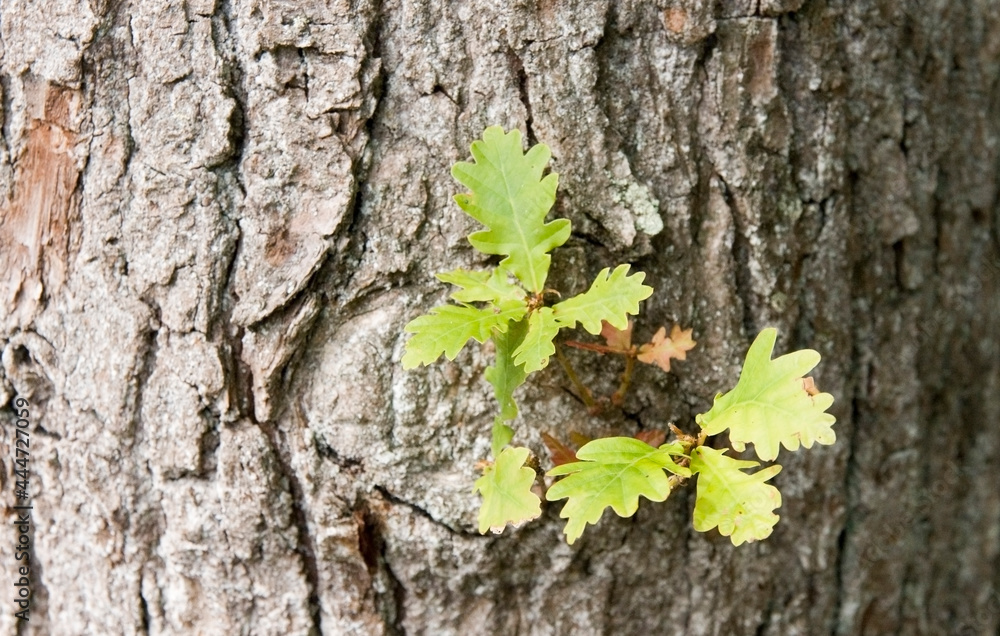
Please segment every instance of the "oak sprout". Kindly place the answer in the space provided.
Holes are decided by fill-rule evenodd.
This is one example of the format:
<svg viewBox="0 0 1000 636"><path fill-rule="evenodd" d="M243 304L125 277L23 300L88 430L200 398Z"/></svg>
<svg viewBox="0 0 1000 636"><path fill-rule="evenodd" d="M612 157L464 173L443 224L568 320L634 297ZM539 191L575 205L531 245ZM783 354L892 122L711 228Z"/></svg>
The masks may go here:
<svg viewBox="0 0 1000 636"><path fill-rule="evenodd" d="M485 373L499 406L492 428L492 456L473 488L484 498L478 518L480 532L501 532L509 525L518 526L541 515L541 498L532 490L537 474L530 464L530 449L511 445L515 432L509 424L519 416L514 394L530 374L546 367L555 354L591 410L601 408L557 349L556 339L562 330L577 327L604 338L606 345L569 341L564 344L628 359L621 386L609 402L621 405L636 360L669 371L671 359L682 360L695 345L691 330L661 328L646 345L633 346L631 319L654 290L627 264L601 270L587 291L548 305L546 280L551 261L550 252L567 241L572 231L569 219L545 220L555 200L558 174L543 174L552 153L541 143L523 153L520 132L491 127L470 147L474 161L456 163L451 174L471 191L454 197L460 208L486 227L469 235L471 245L483 253L505 257L490 271L456 270L437 274L437 279L455 286L450 303L436 307L404 326L411 335L401 362L407 370L445 357L452 361L470 340L494 342L496 361ZM742 452L749 443L763 462L776 459L781 445L788 451L835 443L834 417L826 412L834 398L817 390L807 374L821 359L817 352L805 349L772 359L777 330L763 329L750 348L736 388L717 397L711 410L694 418L702 431L695 437L669 425L676 439L667 443L663 431L648 431L640 438L610 437L587 441L575 452L548 434L543 435L556 465L545 474L556 479L544 495L548 501L566 500L559 516L567 520L565 532L569 544L581 536L588 524L596 524L608 507L623 518L635 514L641 497L660 503L689 479L697 479L694 526L699 532L716 528L736 545L769 537L779 518L773 511L782 504L779 490L766 482L782 469L776 463L750 474L759 462L736 459L704 444L708 436L728 431L732 449Z"/></svg>

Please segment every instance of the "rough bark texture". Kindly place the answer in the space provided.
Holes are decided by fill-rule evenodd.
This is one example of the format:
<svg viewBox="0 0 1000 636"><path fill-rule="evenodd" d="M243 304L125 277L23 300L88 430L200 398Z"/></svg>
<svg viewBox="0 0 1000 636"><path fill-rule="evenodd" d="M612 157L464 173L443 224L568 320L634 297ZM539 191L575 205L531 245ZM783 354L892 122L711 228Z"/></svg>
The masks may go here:
<svg viewBox="0 0 1000 636"><path fill-rule="evenodd" d="M3 0L0 4L0 218L0 404L24 396L32 402L33 602L30 623L15 624L12 603L0 600L0 632L44 634L997 634L1000 613L1000 5L994 0L607 0L603 1L279 0ZM571 395L555 364L523 391L517 439L541 452L540 431L627 432L672 422L689 429L717 391L732 386L749 340L765 325L779 326L781 349L814 347L824 355L816 382L836 397L838 444L783 457L781 523L769 540L736 549L717 535L692 532L687 491L624 520L609 514L571 549L562 540L557 505L524 529L484 538L475 532L475 461L486 456L493 405L479 351L408 374L399 367L406 322L446 296L433 272L488 263L463 240L474 224L454 206L450 166L491 123L550 144L561 183L557 212L574 222L574 237L556 255L551 284L574 294L603 266L632 261L657 289L638 328L640 335L672 319L694 327L699 346L671 375L642 369L622 418L594 419ZM6 546L13 542L13 416L6 410L1 451ZM620 367L580 355L572 359L598 389L612 387ZM15 576L11 550L2 549L0 576Z"/></svg>

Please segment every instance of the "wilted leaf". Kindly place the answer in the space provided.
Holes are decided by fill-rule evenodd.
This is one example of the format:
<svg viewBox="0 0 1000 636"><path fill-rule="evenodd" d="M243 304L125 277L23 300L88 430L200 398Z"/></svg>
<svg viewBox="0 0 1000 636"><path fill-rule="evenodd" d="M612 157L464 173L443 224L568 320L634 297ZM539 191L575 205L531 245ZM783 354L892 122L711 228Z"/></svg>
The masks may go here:
<svg viewBox="0 0 1000 636"><path fill-rule="evenodd" d="M572 429L569 433L569 437L570 443L579 448L584 446L594 439L580 432Z"/></svg>
<svg viewBox="0 0 1000 636"><path fill-rule="evenodd" d="M682 330L676 323L672 328L670 337L666 337L666 331L664 327L660 327L650 342L641 346L637 357L639 361L649 364L655 364L665 371L670 372L670 359L686 360L686 352L694 348L696 343L691 337L693 329Z"/></svg>
<svg viewBox="0 0 1000 636"><path fill-rule="evenodd" d="M610 349L622 352L628 352L631 348L632 333L634 324L630 319L625 329L619 329L605 321L602 322L601 335Z"/></svg>
<svg viewBox="0 0 1000 636"><path fill-rule="evenodd" d="M542 432L541 437L543 442L549 451L553 466L559 466L577 461L577 457L576 452L556 438L548 433Z"/></svg>
<svg viewBox="0 0 1000 636"><path fill-rule="evenodd" d="M650 429L637 432L634 436L635 438L648 444L654 447L658 447L664 443L666 439L666 434L664 431L655 429Z"/></svg>

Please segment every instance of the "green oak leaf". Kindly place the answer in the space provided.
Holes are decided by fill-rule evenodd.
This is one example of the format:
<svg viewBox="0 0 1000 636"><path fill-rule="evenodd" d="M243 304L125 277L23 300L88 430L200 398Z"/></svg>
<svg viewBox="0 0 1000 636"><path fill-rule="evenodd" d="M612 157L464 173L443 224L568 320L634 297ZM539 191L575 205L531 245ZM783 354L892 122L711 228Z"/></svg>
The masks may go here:
<svg viewBox="0 0 1000 636"><path fill-rule="evenodd" d="M572 544L583 532L587 524L596 524L606 508L611 507L620 517L629 517L636 512L640 495L656 502L665 501L671 490L671 483L665 471L688 477L692 472L675 463L672 456L684 456L680 443L664 444L657 449L635 438L623 437L595 439L577 450L578 461L557 466L548 472L549 476L567 475L563 479L554 483L548 490L546 497L549 501L568 499L559 516L569 520L564 530L568 543Z"/></svg>
<svg viewBox="0 0 1000 636"><path fill-rule="evenodd" d="M639 302L649 297L653 292L652 288L642 284L645 274L641 272L628 276L629 264L620 265L609 275L609 267L601 270L588 291L559 303L553 307L554 316L561 326L572 327L579 321L590 334L601 334L603 320L620 331L628 328L628 315L639 314Z"/></svg>
<svg viewBox="0 0 1000 636"><path fill-rule="evenodd" d="M510 443L514 436L514 431L511 427L504 423L504 420L499 416L495 417L491 433L491 449L493 458L497 458L505 447Z"/></svg>
<svg viewBox="0 0 1000 636"><path fill-rule="evenodd" d="M532 313L528 319L528 330L523 341L514 352L514 362L523 366L525 372L529 373L540 370L547 365L549 357L555 353L555 348L553 341L560 328L554 317L552 308L543 307Z"/></svg>
<svg viewBox="0 0 1000 636"><path fill-rule="evenodd" d="M402 359L403 369L411 369L435 361L443 352L449 360L453 360L471 337L482 344L495 330L506 331L509 322L521 320L528 310L524 301L505 301L494 307L478 308L467 306L445 305L432 308L429 314L420 316L407 324L403 330L414 334L406 344L406 349Z"/></svg>
<svg viewBox="0 0 1000 636"><path fill-rule="evenodd" d="M723 536L729 536L735 546L769 537L780 517L772 511L781 506L781 495L777 488L765 482L780 472L781 466L773 465L752 474L745 473L742 469L760 466L758 462L734 459L725 455L725 451L703 446L691 451L691 470L698 475L696 500L692 523L697 531L705 532L717 527Z"/></svg>
<svg viewBox="0 0 1000 636"><path fill-rule="evenodd" d="M514 351L523 341L528 330L528 321L523 319L516 322L510 323L506 331L494 331L492 338L495 345L496 364L487 368L484 375L487 381L493 386L495 396L500 406L500 416L502 420L511 420L517 417L518 410L512 394L524 382L527 375L523 366L514 362Z"/></svg>
<svg viewBox="0 0 1000 636"><path fill-rule="evenodd" d="M824 412L833 402L833 395L807 390L813 383L802 377L820 362L820 354L812 350L800 350L772 360L771 356L777 335L776 329L768 328L761 332L749 349L738 383L734 389L723 395L717 396L710 411L696 416L696 420L708 435L718 434L728 428L732 447L737 451L743 451L748 443L753 444L757 455L761 460L770 461L777 458L781 444L789 451L796 451L800 445L810 449L814 443L827 445L835 443L836 437L832 427L835 422L834 416Z"/></svg>
<svg viewBox="0 0 1000 636"><path fill-rule="evenodd" d="M516 301L523 300L527 294L523 289L509 281L506 271L501 268L495 268L492 272L482 271L456 270L436 274L437 279L458 286L460 290L452 293L451 298L461 303L487 302L498 303L511 300Z"/></svg>
<svg viewBox="0 0 1000 636"><path fill-rule="evenodd" d="M536 144L524 155L522 148L520 132L516 129L506 134L497 126L486 128L482 140L474 141L470 149L475 162L458 162L452 168L453 177L472 191L454 198L464 211L488 228L469 235L469 241L479 252L505 256L500 265L508 269L532 292L542 292L551 260L548 252L564 243L571 234L570 221L562 218L545 224L545 217L554 203L558 177L554 172L543 178L542 174L551 156L549 148L543 144Z"/></svg>
<svg viewBox="0 0 1000 636"><path fill-rule="evenodd" d="M494 463L486 467L482 476L475 483L473 492L479 492L484 499L478 516L479 532L484 535L488 529L499 535L509 523L514 527L538 517L541 513L541 499L530 490L536 478L536 471L524 466L530 452L528 448L514 447L503 448Z"/></svg>

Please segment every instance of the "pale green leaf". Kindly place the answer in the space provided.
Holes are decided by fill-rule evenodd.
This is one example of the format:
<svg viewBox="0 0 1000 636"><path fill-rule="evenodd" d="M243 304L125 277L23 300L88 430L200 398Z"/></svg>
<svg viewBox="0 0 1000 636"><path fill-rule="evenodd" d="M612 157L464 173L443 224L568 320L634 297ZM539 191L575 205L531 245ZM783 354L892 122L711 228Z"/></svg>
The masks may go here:
<svg viewBox="0 0 1000 636"><path fill-rule="evenodd" d="M509 281L506 271L501 268L495 268L492 272L484 271L455 270L436 274L437 278L442 281L460 287L459 291L453 292L450 297L461 303L488 302L498 304L504 301L523 301L527 293L523 289Z"/></svg>
<svg viewBox="0 0 1000 636"><path fill-rule="evenodd" d="M549 501L568 499L559 516L569 521L564 530L568 543L572 544L583 532L587 524L596 524L606 508L611 507L620 517L629 517L636 512L640 495L652 501L664 501L670 493L671 484L665 470L685 477L691 474L687 468L677 465L671 456L683 456L683 449L679 443L667 444L655 448L635 438L623 437L595 439L577 450L578 461L561 465L549 471L546 475L553 476L567 475L549 488L546 497Z"/></svg>
<svg viewBox="0 0 1000 636"><path fill-rule="evenodd" d="M691 470L698 475L696 500L692 523L697 531L705 532L717 527L723 536L729 536L735 546L769 537L780 517L772 511L781 506L781 495L777 488L765 482L780 472L781 466L773 465L750 475L741 469L759 467L759 462L738 460L725 455L723 451L701 446L691 452Z"/></svg>
<svg viewBox="0 0 1000 636"><path fill-rule="evenodd" d="M530 490L537 476L533 469L523 466L529 455L528 448L509 447L503 449L497 457L495 463L486 467L483 475L475 483L474 492L479 492L484 499L478 517L480 534L485 534L487 530L500 534L508 523L516 527L539 516L541 512L539 497Z"/></svg>
<svg viewBox="0 0 1000 636"><path fill-rule="evenodd" d="M800 350L772 360L771 355L777 335L776 329L768 328L761 332L749 349L737 386L726 394L717 396L709 413L697 415L696 420L708 435L718 434L727 429L734 450L742 451L748 443L753 444L757 457L768 462L778 457L780 445L791 451L797 450L800 445L810 449L814 443L827 445L835 443L836 437L832 428L836 418L825 412L833 403L833 395L806 390L813 385L802 377L819 363L821 354L812 350Z"/></svg>
<svg viewBox="0 0 1000 636"><path fill-rule="evenodd" d="M501 452L510 442L513 438L514 434L514 430L509 426L505 424L502 418L498 416L495 418L492 430L491 450L494 458L498 458Z"/></svg>
<svg viewBox="0 0 1000 636"><path fill-rule="evenodd" d="M570 222L563 218L545 224L545 218L554 202L558 177L554 172L542 179L542 174L551 156L548 146L536 144L525 155L522 150L520 132L515 129L505 135L501 127L486 128L482 140L474 141L470 149L475 163L459 162L452 167L453 177L470 189L471 193L456 195L455 200L464 211L488 228L469 235L470 243L482 253L504 255L501 265L513 273L531 292L543 291L550 263L549 251L565 243L571 232Z"/></svg>
<svg viewBox="0 0 1000 636"><path fill-rule="evenodd" d="M435 361L443 352L452 361L470 338L482 343L491 336L494 330L505 331L510 321L517 321L524 317L527 310L524 301L506 301L498 307L477 308L468 306L445 305L433 308L429 314L420 316L406 325L403 330L414 334L406 344L406 349L401 362L405 370Z"/></svg>
<svg viewBox="0 0 1000 636"><path fill-rule="evenodd" d="M493 386L495 395L500 407L500 417L504 420L510 420L516 418L518 411L512 393L524 382L527 375L523 366L514 362L514 352L523 341L528 330L528 321L523 319L509 324L505 332L495 331L492 337L496 349L495 364L487 368L484 375L487 381Z"/></svg>
<svg viewBox="0 0 1000 636"><path fill-rule="evenodd" d="M528 319L528 330L523 341L514 352L514 362L523 367L525 374L540 370L547 365L549 357L555 353L555 347L552 341L559 331L560 325L555 321L552 308L543 307L531 314Z"/></svg>
<svg viewBox="0 0 1000 636"><path fill-rule="evenodd" d="M609 275L609 267L599 272L589 291L559 303L553 307L554 316L561 326L572 327L579 321L590 334L601 334L603 321L620 330L628 329L628 315L639 314L639 302L649 297L654 290L650 287L642 284L645 274L640 272L628 276L629 264L620 265Z"/></svg>

